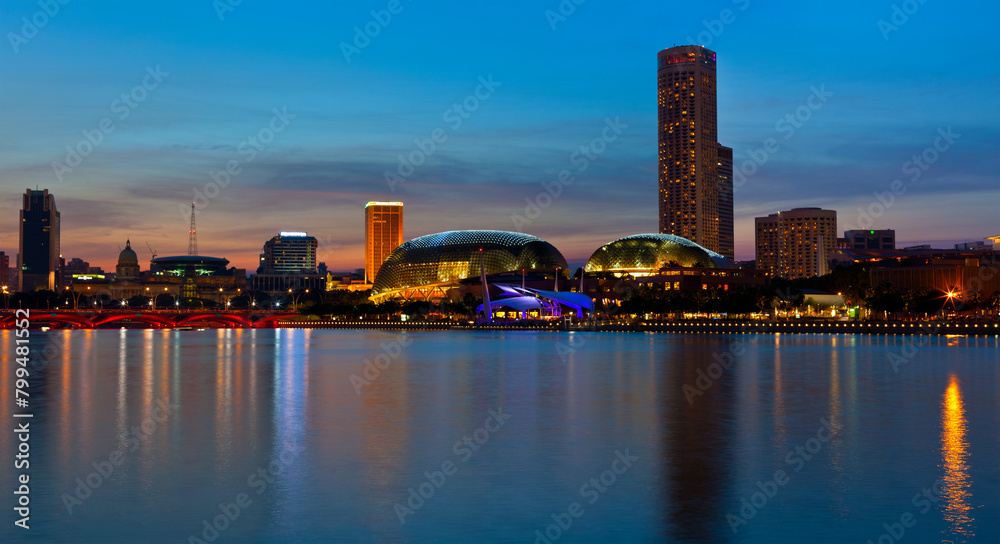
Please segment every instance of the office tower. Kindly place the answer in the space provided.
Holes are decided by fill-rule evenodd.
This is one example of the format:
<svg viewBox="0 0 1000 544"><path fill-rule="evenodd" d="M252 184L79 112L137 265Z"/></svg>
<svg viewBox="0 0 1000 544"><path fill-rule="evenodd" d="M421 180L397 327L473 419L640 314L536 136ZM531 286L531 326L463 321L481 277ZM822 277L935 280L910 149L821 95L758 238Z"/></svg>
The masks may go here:
<svg viewBox="0 0 1000 544"><path fill-rule="evenodd" d="M845 249L856 250L895 250L895 231L891 229L884 230L853 230L845 231Z"/></svg>
<svg viewBox="0 0 1000 544"><path fill-rule="evenodd" d="M720 252L719 219L719 197L716 78L716 53L701 46L679 46L660 51L658 57L659 222L659 233L684 237L716 252Z"/></svg>
<svg viewBox="0 0 1000 544"><path fill-rule="evenodd" d="M53 197L48 190L35 190L27 189L23 197L23 205L20 215L20 230L19 253L20 257L19 284L21 291L30 291L40 288L55 290L61 289L57 282L58 266L60 255L60 216Z"/></svg>
<svg viewBox="0 0 1000 544"><path fill-rule="evenodd" d="M4 252L0 251L0 286L6 287L8 291L14 291L13 286L8 285L9 269L9 258Z"/></svg>
<svg viewBox="0 0 1000 544"><path fill-rule="evenodd" d="M378 270L391 252L403 242L403 202L367 202L365 209L365 282L370 284L374 282Z"/></svg>
<svg viewBox="0 0 1000 544"><path fill-rule="evenodd" d="M769 276L787 278L811 277L828 273L828 256L836 247L837 218L836 211L817 208L798 208L755 218L755 236L757 268L766 272Z"/></svg>
<svg viewBox="0 0 1000 544"><path fill-rule="evenodd" d="M318 242L316 238L309 235L305 232L293 232L285 231L265 242L260 258L260 264L257 271L258 274L316 274L316 257Z"/></svg>
<svg viewBox="0 0 1000 544"><path fill-rule="evenodd" d="M733 192L733 149L728 147L718 144L718 178L719 182L718 195L719 231L719 253L730 259L735 259L734 241Z"/></svg>

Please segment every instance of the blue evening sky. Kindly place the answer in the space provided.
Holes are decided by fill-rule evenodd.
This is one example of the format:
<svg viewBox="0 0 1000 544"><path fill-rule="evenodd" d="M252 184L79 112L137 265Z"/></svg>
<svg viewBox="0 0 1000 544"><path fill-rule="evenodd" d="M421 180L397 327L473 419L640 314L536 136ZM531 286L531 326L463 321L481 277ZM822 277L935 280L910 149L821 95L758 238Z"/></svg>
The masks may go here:
<svg viewBox="0 0 1000 544"><path fill-rule="evenodd" d="M0 0L0 211L0 250L17 253L17 213L25 187L49 188L62 214L62 254L113 269L119 246L129 237L144 257L146 241L162 256L186 253L188 220L180 208L198 198L199 251L254 270L262 243L281 230L307 231L321 241L320 259L336 270L363 267L363 206L372 199L405 201L405 238L454 229L522 230L550 241L577 267L600 245L622 236L657 230L656 53L673 45L698 43L718 52L719 140L734 149L737 165L753 172L735 193L737 259L753 259L753 217L810 205L838 211L840 230L853 226L896 229L899 245L930 243L941 246L1000 234L1000 43L996 26L1000 3L963 1L765 2L758 0L612 2L608 0L518 2L420 1L291 2L218 0L158 2ZM422 161L401 183L387 184L386 172L397 173L401 155ZM554 199L537 196L566 168L574 177ZM210 177L230 163L240 170L217 193ZM573 153L596 140L586 163ZM428 154L414 141L439 137ZM526 198L548 206L526 214ZM87 153L77 163L66 147ZM797 127L781 120L798 113ZM617 119L619 134L603 129ZM758 152L773 137L772 153ZM922 154L922 168L906 164ZM375 37L356 38L366 26Z"/></svg>

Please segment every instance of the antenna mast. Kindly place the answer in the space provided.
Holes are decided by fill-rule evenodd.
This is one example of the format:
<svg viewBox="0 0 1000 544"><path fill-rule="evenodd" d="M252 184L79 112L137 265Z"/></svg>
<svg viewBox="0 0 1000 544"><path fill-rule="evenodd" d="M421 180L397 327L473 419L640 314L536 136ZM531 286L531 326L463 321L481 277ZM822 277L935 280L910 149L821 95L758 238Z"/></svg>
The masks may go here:
<svg viewBox="0 0 1000 544"><path fill-rule="evenodd" d="M189 243L188 254L193 256L198 254L197 245L195 221L195 204L196 203L192 202L191 209L191 217L189 235Z"/></svg>

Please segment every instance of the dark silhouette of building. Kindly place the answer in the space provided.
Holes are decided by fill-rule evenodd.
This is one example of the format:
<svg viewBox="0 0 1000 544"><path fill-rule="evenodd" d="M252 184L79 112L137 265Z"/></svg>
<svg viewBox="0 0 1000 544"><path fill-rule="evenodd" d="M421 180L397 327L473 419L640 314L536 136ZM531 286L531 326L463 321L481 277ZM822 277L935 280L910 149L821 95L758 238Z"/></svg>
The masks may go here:
<svg viewBox="0 0 1000 544"><path fill-rule="evenodd" d="M130 248L130 240L127 240L125 249L121 251L116 268L116 278L119 280L138 280L140 276L140 269L137 254Z"/></svg>
<svg viewBox="0 0 1000 544"><path fill-rule="evenodd" d="M895 231L891 229L883 230L849 230L844 232L846 249L861 250L895 250Z"/></svg>
<svg viewBox="0 0 1000 544"><path fill-rule="evenodd" d="M0 283L4 287L6 287L8 291L14 291L9 284L8 286L9 270L9 258L4 252L0 251L0 275Z"/></svg>
<svg viewBox="0 0 1000 544"><path fill-rule="evenodd" d="M20 215L20 229L19 252L20 257L19 278L19 287L21 291L30 291L40 288L59 290L60 226L60 216L53 197L48 190L35 190L27 189L23 197L23 205Z"/></svg>
<svg viewBox="0 0 1000 544"><path fill-rule="evenodd" d="M719 231L719 253L730 259L735 259L734 238L734 212L733 189L733 149L718 143L718 173L719 187L718 191Z"/></svg>

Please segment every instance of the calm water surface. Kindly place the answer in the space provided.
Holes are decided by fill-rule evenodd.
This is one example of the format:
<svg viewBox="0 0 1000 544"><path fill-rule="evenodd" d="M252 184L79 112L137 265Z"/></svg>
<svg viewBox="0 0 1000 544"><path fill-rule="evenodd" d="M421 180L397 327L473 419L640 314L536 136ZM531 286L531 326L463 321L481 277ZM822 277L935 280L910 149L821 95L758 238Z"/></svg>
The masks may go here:
<svg viewBox="0 0 1000 544"><path fill-rule="evenodd" d="M3 542L101 543L470 542L913 542L1000 542L1000 425L1000 348L997 337L889 337L838 335L683 335L508 332L493 333L287 330L89 331L31 333L35 372L30 391L31 530L14 527L15 434L0 433ZM13 428L14 336L0 330L0 419Z"/></svg>

